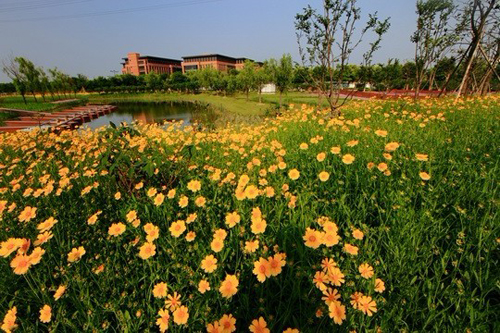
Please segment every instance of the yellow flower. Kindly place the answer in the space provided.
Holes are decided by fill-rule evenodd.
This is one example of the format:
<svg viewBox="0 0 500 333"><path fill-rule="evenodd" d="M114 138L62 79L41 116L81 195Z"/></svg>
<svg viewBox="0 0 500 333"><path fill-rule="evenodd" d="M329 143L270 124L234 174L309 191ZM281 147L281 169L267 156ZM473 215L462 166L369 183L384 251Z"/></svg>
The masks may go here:
<svg viewBox="0 0 500 333"><path fill-rule="evenodd" d="M173 313L173 321L178 325L186 324L188 320L189 316L188 308L185 306L179 306Z"/></svg>
<svg viewBox="0 0 500 333"><path fill-rule="evenodd" d="M349 154L345 154L342 159L342 161L344 164L348 164L348 165L353 163L355 159L355 157L353 155Z"/></svg>
<svg viewBox="0 0 500 333"><path fill-rule="evenodd" d="M48 231L59 221L51 217L49 218L37 225L37 229L38 229L40 233L42 233L46 231Z"/></svg>
<svg viewBox="0 0 500 333"><path fill-rule="evenodd" d="M332 154L340 154L341 151L341 147L339 146L335 146L333 147L332 147L330 151L331 151Z"/></svg>
<svg viewBox="0 0 500 333"><path fill-rule="evenodd" d="M340 238L336 232L324 232L320 237L323 244L328 247L331 247L338 244L340 240Z"/></svg>
<svg viewBox="0 0 500 333"><path fill-rule="evenodd" d="M152 243L146 242L140 247L139 252L139 256L141 259L146 260L155 255L156 253L156 246Z"/></svg>
<svg viewBox="0 0 500 333"><path fill-rule="evenodd" d="M257 240L253 240L255 241L246 241L245 244L245 251L248 253L253 253L257 250L259 246L259 241Z"/></svg>
<svg viewBox="0 0 500 333"><path fill-rule="evenodd" d="M185 238L187 242L193 242L196 237L196 233L193 231L191 231L187 233Z"/></svg>
<svg viewBox="0 0 500 333"><path fill-rule="evenodd" d="M156 195L157 191L155 188L149 188L147 192L147 196L151 198L152 197Z"/></svg>
<svg viewBox="0 0 500 333"><path fill-rule="evenodd" d="M144 182L140 182L136 184L135 187L136 190L142 189L144 184L142 183Z"/></svg>
<svg viewBox="0 0 500 333"><path fill-rule="evenodd" d="M169 326L170 315L167 309L160 309L158 313L159 318L157 319L156 324L159 328L160 332L164 333L165 332L168 330Z"/></svg>
<svg viewBox="0 0 500 333"><path fill-rule="evenodd" d="M207 291L211 290L209 282L207 280L201 279L198 285L198 291L203 294Z"/></svg>
<svg viewBox="0 0 500 333"><path fill-rule="evenodd" d="M20 275L25 274L29 269L31 265L31 262L29 256L21 254L19 254L11 261L10 265L13 270L15 274Z"/></svg>
<svg viewBox="0 0 500 333"><path fill-rule="evenodd" d="M363 278L368 279L372 277L374 273L373 268L373 267L366 263L364 263L360 265L358 269L360 273Z"/></svg>
<svg viewBox="0 0 500 333"><path fill-rule="evenodd" d="M347 146L349 147L353 147L357 145L359 142L358 140L352 140L348 142L347 141Z"/></svg>
<svg viewBox="0 0 500 333"><path fill-rule="evenodd" d="M234 275L227 274L219 289L220 292L224 298L229 298L236 294L238 290L239 281L238 280L236 276Z"/></svg>
<svg viewBox="0 0 500 333"><path fill-rule="evenodd" d="M12 253L22 246L23 242L23 239L19 238L9 238L8 240L1 243L0 246L0 256L5 257L7 257Z"/></svg>
<svg viewBox="0 0 500 333"><path fill-rule="evenodd" d="M346 243L344 246L344 249L346 253L353 255L357 255L358 253L358 247L354 246L350 244Z"/></svg>
<svg viewBox="0 0 500 333"><path fill-rule="evenodd" d="M227 214L225 218L225 222L228 226L229 228L233 228L234 226L240 222L241 218L239 214L235 211L234 212Z"/></svg>
<svg viewBox="0 0 500 333"><path fill-rule="evenodd" d="M115 200L120 200L121 198L121 193L120 192L116 192L114 196Z"/></svg>
<svg viewBox="0 0 500 333"><path fill-rule="evenodd" d="M322 243L321 237L321 233L316 230L307 227L305 235L303 237L304 242L305 240L305 245L314 249L317 249Z"/></svg>
<svg viewBox="0 0 500 333"><path fill-rule="evenodd" d="M7 333L9 333L16 329L18 326L15 322L17 318L17 309L15 306L8 310L3 320L3 324L0 328L1 329Z"/></svg>
<svg viewBox="0 0 500 333"><path fill-rule="evenodd" d="M300 172L296 169L291 169L288 173L289 178L292 180L297 180L300 176Z"/></svg>
<svg viewBox="0 0 500 333"><path fill-rule="evenodd" d="M320 171L318 178L319 176L319 178L322 182L326 182L329 178L330 176L328 172L324 171L322 171L321 173Z"/></svg>
<svg viewBox="0 0 500 333"><path fill-rule="evenodd" d="M386 137L388 133L387 131L383 130L379 130L381 129L377 130L376 129L375 134L382 137Z"/></svg>
<svg viewBox="0 0 500 333"><path fill-rule="evenodd" d="M154 297L157 298L165 298L167 295L167 285L165 282L156 283L152 291Z"/></svg>
<svg viewBox="0 0 500 333"><path fill-rule="evenodd" d="M20 214L18 218L20 222L27 222L36 217L36 214L37 208L35 207L26 206L22 212Z"/></svg>
<svg viewBox="0 0 500 333"><path fill-rule="evenodd" d="M323 152L319 153L316 157L317 161L322 162L325 160L326 156L327 155Z"/></svg>
<svg viewBox="0 0 500 333"><path fill-rule="evenodd" d="M379 163L377 167L377 169L381 172L385 172L383 171L387 170L388 166L387 164L382 162L383 163Z"/></svg>
<svg viewBox="0 0 500 333"><path fill-rule="evenodd" d="M386 151L391 152L395 151L398 147L399 149L399 143L395 142L388 142L390 143L386 144L385 149Z"/></svg>
<svg viewBox="0 0 500 333"><path fill-rule="evenodd" d="M176 194L176 190L175 189L171 189L167 194L167 196L169 199L173 199L174 198Z"/></svg>
<svg viewBox="0 0 500 333"><path fill-rule="evenodd" d="M184 221L183 220L179 220L177 221L172 223L169 229L173 237L177 238L186 230L186 226Z"/></svg>
<svg viewBox="0 0 500 333"><path fill-rule="evenodd" d="M77 248L73 248L69 254L68 252L68 262L73 263L71 262L75 262L81 259L81 258L86 252L83 246L81 246Z"/></svg>
<svg viewBox="0 0 500 333"><path fill-rule="evenodd" d="M160 193L156 195L154 199L154 205L156 206L160 206L164 201L165 196L161 193Z"/></svg>
<svg viewBox="0 0 500 333"><path fill-rule="evenodd" d="M267 327L267 324L263 317L261 317L258 319L253 320L250 326L249 327L250 332L255 333L270 333L270 331Z"/></svg>
<svg viewBox="0 0 500 333"><path fill-rule="evenodd" d="M202 196L200 196L195 199L195 205L198 207L204 207L206 203L206 199Z"/></svg>
<svg viewBox="0 0 500 333"><path fill-rule="evenodd" d="M214 238L212 242L211 243L211 248L214 252L218 253L219 252L223 249L224 245L224 243L222 239L218 238Z"/></svg>
<svg viewBox="0 0 500 333"><path fill-rule="evenodd" d="M426 172L420 172L419 175L422 180L426 181L430 179L432 177Z"/></svg>
<svg viewBox="0 0 500 333"><path fill-rule="evenodd" d="M381 293L386 290L384 281L378 278L375 281L375 286L374 290L379 293Z"/></svg>
<svg viewBox="0 0 500 333"><path fill-rule="evenodd" d="M126 225L120 222L118 223L114 223L109 227L108 232L109 235L112 236L116 237L124 233L126 229Z"/></svg>
<svg viewBox="0 0 500 333"><path fill-rule="evenodd" d="M419 161L428 161L428 155L426 154L418 154L417 152L416 157L416 159Z"/></svg>
<svg viewBox="0 0 500 333"><path fill-rule="evenodd" d="M54 298L56 301L62 297L66 290L66 286L64 285L60 285L56 291L55 290Z"/></svg>
<svg viewBox="0 0 500 333"><path fill-rule="evenodd" d="M187 196L182 196L179 201L178 203L181 208L185 208L188 204L189 200Z"/></svg>
<svg viewBox="0 0 500 333"><path fill-rule="evenodd" d="M343 306L339 301L335 301L330 303L329 308L329 314L330 318L332 318L336 324L341 325L344 319L345 321L346 317L346 312L344 304Z"/></svg>
<svg viewBox="0 0 500 333"><path fill-rule="evenodd" d="M257 187L254 185L250 185L246 187L244 192L247 199L254 199L259 195L259 191Z"/></svg>
<svg viewBox="0 0 500 333"><path fill-rule="evenodd" d="M131 211L127 213L126 218L127 222L131 223L137 219L137 212L135 210L131 210Z"/></svg>
<svg viewBox="0 0 500 333"><path fill-rule="evenodd" d="M364 238L364 234L361 230L357 229L354 229L352 233L352 235L355 239L362 240Z"/></svg>
<svg viewBox="0 0 500 333"><path fill-rule="evenodd" d="M201 267L206 273L210 273L214 272L217 268L217 260L212 254L208 255L201 261Z"/></svg>
<svg viewBox="0 0 500 333"><path fill-rule="evenodd" d="M198 192L201 188L201 182L197 180L193 180L188 183L187 188L193 192Z"/></svg>
<svg viewBox="0 0 500 333"><path fill-rule="evenodd" d="M36 247L32 252L29 257L30 263L32 265L37 265L41 260L41 259L45 252L45 250L40 247Z"/></svg>
<svg viewBox="0 0 500 333"><path fill-rule="evenodd" d="M376 303L370 296L361 296L358 304L357 309L361 311L370 317L374 314L373 313L377 312Z"/></svg>
<svg viewBox="0 0 500 333"><path fill-rule="evenodd" d="M237 330L235 325L236 323L236 318L235 318L230 314L224 314L222 318L219 321L219 323L222 329L222 333L231 333Z"/></svg>
<svg viewBox="0 0 500 333"><path fill-rule="evenodd" d="M256 275L258 281L262 283L263 282L269 277L271 276L271 269L269 261L264 258L261 257L259 260L254 262L254 265L253 274Z"/></svg>
<svg viewBox="0 0 500 333"><path fill-rule="evenodd" d="M51 320L51 307L48 305L44 305L42 309L40 311L40 321L44 323L49 323Z"/></svg>
<svg viewBox="0 0 500 333"><path fill-rule="evenodd" d="M256 219L252 219L251 230L253 234L260 234L265 232L267 225L267 221L261 218L254 218Z"/></svg>

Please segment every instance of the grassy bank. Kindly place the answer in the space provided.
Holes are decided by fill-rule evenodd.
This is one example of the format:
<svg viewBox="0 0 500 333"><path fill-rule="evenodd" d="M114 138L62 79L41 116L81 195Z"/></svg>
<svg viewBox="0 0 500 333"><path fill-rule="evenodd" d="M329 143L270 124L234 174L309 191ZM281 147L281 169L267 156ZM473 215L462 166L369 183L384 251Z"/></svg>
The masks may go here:
<svg viewBox="0 0 500 333"><path fill-rule="evenodd" d="M500 173L500 98L492 97L455 102L451 100L425 100L416 105L406 101L350 102L341 118L331 118L329 113L302 107L258 124L207 131L178 126L163 128L152 125L91 131L69 131L57 136L35 132L0 135L0 216L0 316L19 326L19 331L164 331L185 332L214 331L225 324L239 332L265 325L274 333L293 328L305 332L497 332L500 328L500 261L499 177Z"/></svg>

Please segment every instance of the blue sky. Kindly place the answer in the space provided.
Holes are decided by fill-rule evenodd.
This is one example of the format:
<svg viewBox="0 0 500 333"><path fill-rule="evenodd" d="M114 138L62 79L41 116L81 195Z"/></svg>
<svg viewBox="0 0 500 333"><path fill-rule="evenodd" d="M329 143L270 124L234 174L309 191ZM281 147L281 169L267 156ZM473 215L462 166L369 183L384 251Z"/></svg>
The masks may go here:
<svg viewBox="0 0 500 333"><path fill-rule="evenodd" d="M294 16L308 4L319 9L322 1L316 0L121 0L0 0L0 60L5 60L10 56L25 56L44 68L56 67L71 75L81 73L90 77L112 75L112 70L121 70L120 60L129 52L179 59L183 56L206 53L219 53L237 57L246 57L261 61L272 57L277 58L284 53L290 53L295 60L299 61L294 25ZM385 62L388 58L412 59L414 50L409 38L415 27L415 0L357 0L364 16L377 10L381 17L391 17L391 28L374 58L375 62ZM351 62L358 63L364 50L360 49L352 55ZM5 82L9 79L1 71L0 82ZM119 11L120 13L108 15L100 14Z"/></svg>

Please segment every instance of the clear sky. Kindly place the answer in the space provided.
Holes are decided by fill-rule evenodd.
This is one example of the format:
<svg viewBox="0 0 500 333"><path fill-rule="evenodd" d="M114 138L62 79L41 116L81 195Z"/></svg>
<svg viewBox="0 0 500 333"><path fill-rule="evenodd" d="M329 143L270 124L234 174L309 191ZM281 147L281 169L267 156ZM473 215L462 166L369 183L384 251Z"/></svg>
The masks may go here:
<svg viewBox="0 0 500 333"><path fill-rule="evenodd" d="M89 77L112 75L112 70L120 71L122 59L129 52L179 59L183 56L207 53L218 53L236 57L246 57L261 61L272 57L277 58L284 53L291 53L295 61L299 60L293 17L307 5L318 8L323 1L317 0L0 0L0 60L5 60L12 56L25 56L37 65L46 68L56 67L71 75L81 73ZM374 58L375 62L386 62L388 58L411 59L414 51L409 38L415 28L415 0L357 0L364 16L377 10L381 17L391 17L391 28ZM364 51L360 49L352 55L351 62L358 64ZM0 71L0 83L9 81L4 73Z"/></svg>

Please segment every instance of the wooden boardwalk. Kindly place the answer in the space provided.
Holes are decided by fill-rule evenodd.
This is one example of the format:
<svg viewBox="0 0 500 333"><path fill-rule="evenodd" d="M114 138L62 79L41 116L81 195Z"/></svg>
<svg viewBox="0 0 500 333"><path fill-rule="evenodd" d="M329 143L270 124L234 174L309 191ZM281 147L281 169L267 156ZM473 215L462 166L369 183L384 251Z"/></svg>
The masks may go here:
<svg viewBox="0 0 500 333"><path fill-rule="evenodd" d="M0 132L14 132L20 130L28 130L36 128L42 128L54 131L60 131L66 129L73 129L77 126L106 114L110 113L117 107L110 105L86 105L52 113L21 110L0 108L0 112L7 112L18 113L19 115L18 119L14 120L4 120L5 126L0 126Z"/></svg>

